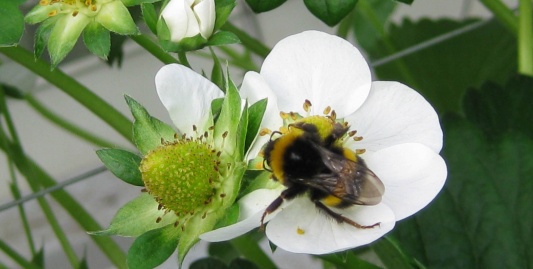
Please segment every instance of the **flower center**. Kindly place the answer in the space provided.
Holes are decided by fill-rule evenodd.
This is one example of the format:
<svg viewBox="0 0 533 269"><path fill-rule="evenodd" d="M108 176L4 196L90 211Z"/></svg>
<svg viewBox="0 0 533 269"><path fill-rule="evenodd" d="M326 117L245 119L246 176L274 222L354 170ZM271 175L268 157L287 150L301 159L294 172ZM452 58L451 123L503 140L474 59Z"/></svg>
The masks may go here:
<svg viewBox="0 0 533 269"><path fill-rule="evenodd" d="M58 8L53 10L47 14L51 17L56 15L59 13L70 13L73 17L77 16L80 12L85 15L91 17L96 16L96 15L103 5L114 0L40 0L39 3L41 6L54 5Z"/></svg>
<svg viewBox="0 0 533 269"><path fill-rule="evenodd" d="M186 214L194 214L211 202L212 198L215 193L215 182L219 179L220 154L209 145L198 139L188 139L179 140L172 142L166 142L156 149L147 154L142 161L140 168L145 186L148 192L160 203L161 207L174 211L177 216L183 216Z"/></svg>

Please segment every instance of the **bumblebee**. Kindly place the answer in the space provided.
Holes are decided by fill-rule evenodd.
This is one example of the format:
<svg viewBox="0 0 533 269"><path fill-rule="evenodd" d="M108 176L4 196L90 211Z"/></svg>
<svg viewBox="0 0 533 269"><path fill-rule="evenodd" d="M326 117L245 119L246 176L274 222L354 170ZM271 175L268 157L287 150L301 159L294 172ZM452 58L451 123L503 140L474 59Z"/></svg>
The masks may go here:
<svg viewBox="0 0 533 269"><path fill-rule="evenodd" d="M275 211L286 200L290 200L300 195L307 194L319 211L328 215L339 223L346 223L361 229L371 228L379 225L379 223L367 226L362 225L333 211L330 207L339 208L346 208L353 205L375 205L381 202L384 191L384 186L380 179L368 168L363 160L352 151L341 146L339 140L349 131L347 126L324 117L310 117L289 125L287 133L274 132L264 150L265 169L272 172L272 177L287 187L266 209L261 219L261 227L264 227L264 218L269 214ZM281 135L276 139L271 138L276 134Z"/></svg>

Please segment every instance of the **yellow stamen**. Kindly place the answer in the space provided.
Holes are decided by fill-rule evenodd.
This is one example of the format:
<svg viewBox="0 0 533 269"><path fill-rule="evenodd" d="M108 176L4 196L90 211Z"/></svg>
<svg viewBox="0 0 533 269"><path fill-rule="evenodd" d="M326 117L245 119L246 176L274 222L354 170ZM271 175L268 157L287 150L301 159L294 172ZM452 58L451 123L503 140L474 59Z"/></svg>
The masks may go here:
<svg viewBox="0 0 533 269"><path fill-rule="evenodd" d="M296 229L296 233L299 235L301 235L305 234L305 230L304 230L299 227Z"/></svg>
<svg viewBox="0 0 533 269"><path fill-rule="evenodd" d="M323 113L324 115L328 115L331 111L331 107L329 106L328 106L324 109Z"/></svg>

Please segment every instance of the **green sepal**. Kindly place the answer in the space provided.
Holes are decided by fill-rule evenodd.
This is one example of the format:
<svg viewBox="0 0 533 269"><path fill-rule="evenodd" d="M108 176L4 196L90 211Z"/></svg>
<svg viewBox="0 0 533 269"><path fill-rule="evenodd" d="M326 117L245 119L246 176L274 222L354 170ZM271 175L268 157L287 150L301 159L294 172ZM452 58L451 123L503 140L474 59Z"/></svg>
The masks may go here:
<svg viewBox="0 0 533 269"><path fill-rule="evenodd" d="M31 259L31 263L36 265L41 268L44 268L45 264L45 258L44 251L44 247L41 246L41 247L37 252L33 254Z"/></svg>
<svg viewBox="0 0 533 269"><path fill-rule="evenodd" d="M206 44L208 46L219 46L240 43L240 39L234 33L226 31L218 31L210 37Z"/></svg>
<svg viewBox="0 0 533 269"><path fill-rule="evenodd" d="M249 120L248 103L246 99L243 107L244 107L241 113L241 117L237 130L237 137L236 135L237 141L236 142L237 148L237 152L239 153L238 160L242 159L245 155L246 151L245 152L245 147L247 134L248 122Z"/></svg>
<svg viewBox="0 0 533 269"><path fill-rule="evenodd" d="M211 103L211 112L213 116L213 122L216 124L217 121L221 111L223 102L224 102L224 98L215 98ZM224 93L225 91L225 87L223 91Z"/></svg>
<svg viewBox="0 0 533 269"><path fill-rule="evenodd" d="M237 152L235 148L237 140L237 132L241 114L241 100L237 88L228 76L226 79L227 83L226 90L226 94L222 106L220 114L215 125L214 134L215 148L222 149L223 156L231 156L232 159L237 160L243 159L239 156L234 156ZM227 132L227 135L224 139L223 134Z"/></svg>
<svg viewBox="0 0 533 269"><path fill-rule="evenodd" d="M245 151L248 151L259 132L260 127L267 105L268 101L266 98L258 101L250 106L248 110L249 116L248 125L248 129L246 133Z"/></svg>
<svg viewBox="0 0 533 269"><path fill-rule="evenodd" d="M333 26L337 24L353 10L358 0L303 0L306 6L312 14L328 25Z"/></svg>
<svg viewBox="0 0 533 269"><path fill-rule="evenodd" d="M161 145L161 141L173 141L176 132L173 128L161 121L151 116L143 106L129 96L125 95L126 101L135 120L133 124L133 139L135 144L141 153L141 154L146 155L147 153Z"/></svg>
<svg viewBox="0 0 533 269"><path fill-rule="evenodd" d="M158 2L163 0L121 0L121 1L124 5L128 7L132 6L145 4L148 3L153 3Z"/></svg>
<svg viewBox="0 0 533 269"><path fill-rule="evenodd" d="M217 222L213 229L213 230L228 226L237 223L239 218L240 212L240 208L238 203L235 203L226 209L224 214L221 219Z"/></svg>
<svg viewBox="0 0 533 269"><path fill-rule="evenodd" d="M52 68L53 67L57 66L72 49L83 30L90 21L88 17L80 15L78 16L72 16L69 14L57 14L58 18L50 34L48 41L48 51L50 55Z"/></svg>
<svg viewBox="0 0 533 269"><path fill-rule="evenodd" d="M178 262L180 267L185 257L189 251L199 240L199 236L202 234L213 230L213 228L220 218L225 214L225 210L216 210L205 215L205 219L202 215L196 215L189 219L185 225L184 230L182 233L177 247L178 251Z"/></svg>
<svg viewBox="0 0 533 269"><path fill-rule="evenodd" d="M52 17L49 16L50 12L51 12L58 9L59 4L40 6L42 5L38 4L32 8L24 17L24 21L29 24L36 24L41 22Z"/></svg>
<svg viewBox="0 0 533 269"><path fill-rule="evenodd" d="M83 40L87 48L94 54L103 60L107 60L107 56L109 55L111 43L110 36L110 32L100 24L94 21L93 21L87 25L83 33Z"/></svg>
<svg viewBox="0 0 533 269"><path fill-rule="evenodd" d="M210 49L211 56L213 60L213 67L211 73L211 81L216 85L225 93L225 89L226 81L223 70L222 66L220 63L219 59L211 48Z"/></svg>
<svg viewBox="0 0 533 269"><path fill-rule="evenodd" d="M170 225L172 226L176 221L177 217L171 213L164 214L164 210L158 210L159 205L152 196L147 193L143 193L123 206L115 215L107 229L100 231L88 232L92 235L114 235L130 237L134 237L139 236L149 231ZM160 216L161 218L159 223L156 222Z"/></svg>
<svg viewBox="0 0 533 269"><path fill-rule="evenodd" d="M215 21L214 28L213 32L214 32L219 29L224 25L236 4L235 0L215 0Z"/></svg>
<svg viewBox="0 0 533 269"><path fill-rule="evenodd" d="M177 43L169 40L161 39L160 40L161 47L165 50L169 52L184 52L198 50L206 46L207 40L200 35L202 34L197 34L196 36L183 38L180 42ZM163 22L163 19L159 20Z"/></svg>
<svg viewBox="0 0 533 269"><path fill-rule="evenodd" d="M143 19L148 27L152 33L157 34L157 24L158 16L155 9L154 5L150 3L145 3L141 4L141 10Z"/></svg>
<svg viewBox="0 0 533 269"><path fill-rule="evenodd" d="M22 36L24 29L24 17L20 11L18 7L20 3L17 1L4 1L0 6L0 25L2 25L2 29L0 31L0 47L9 46L13 46L17 44Z"/></svg>
<svg viewBox="0 0 533 269"><path fill-rule="evenodd" d="M146 232L137 238L131 246L128 252L127 259L128 268L143 269L149 269L154 268L168 259L176 249L180 237L181 229L172 225L166 225L168 226Z"/></svg>
<svg viewBox="0 0 533 269"><path fill-rule="evenodd" d="M140 33L129 11L122 2L118 1L114 1L108 3L104 5L98 13L95 18L96 22L100 23L104 27L110 31L123 35L132 35Z"/></svg>
<svg viewBox="0 0 533 269"><path fill-rule="evenodd" d="M280 6L288 0L246 0L246 2L255 13L259 13L269 11L274 9Z"/></svg>
<svg viewBox="0 0 533 269"><path fill-rule="evenodd" d="M142 175L139 168L142 158L135 154L125 150L119 149L103 149L96 151L96 153L100 159L109 170L117 177L127 183L137 186L144 186L144 182L142 180Z"/></svg>
<svg viewBox="0 0 533 269"><path fill-rule="evenodd" d="M52 30L58 18L57 16L54 17L49 19L43 22L37 29L35 33L34 54L35 58L39 58L42 54L48 42L49 37Z"/></svg>

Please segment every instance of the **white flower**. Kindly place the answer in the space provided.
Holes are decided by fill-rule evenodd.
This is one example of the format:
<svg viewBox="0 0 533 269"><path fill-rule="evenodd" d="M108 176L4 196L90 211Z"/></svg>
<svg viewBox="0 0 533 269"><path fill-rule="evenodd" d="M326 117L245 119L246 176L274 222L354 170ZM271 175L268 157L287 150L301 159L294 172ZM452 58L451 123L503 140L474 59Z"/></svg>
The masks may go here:
<svg viewBox="0 0 533 269"><path fill-rule="evenodd" d="M276 45L263 64L260 73L248 72L245 76L240 93L252 103L268 96L268 107L261 127L277 130L283 125L278 112L296 112L302 115L322 115L325 108L329 106L336 111L337 119L342 119L363 138L360 142L349 139L344 140L344 146L358 152L368 166L381 180L385 186L385 193L381 203L374 206L354 206L344 209L331 209L362 225L380 224L377 228L359 229L344 223L340 224L318 211L308 197L302 196L285 202L274 212L267 216L266 236L277 246L288 251L300 253L323 254L345 250L372 242L390 231L398 220L408 217L426 206L437 194L443 186L447 173L446 166L439 152L442 146L442 132L436 112L420 94L406 86L396 82L372 82L369 67L359 51L348 42L335 36L315 31L309 31L285 38ZM201 235L201 239L209 241L222 241L238 236L260 225L260 219L265 209L280 193L284 188L274 189L260 189L250 193L239 201L240 214L238 223ZM265 143L269 141L269 136L257 137L255 146L251 152L257 154ZM309 114L302 106L305 99L309 99L312 105Z"/></svg>
<svg viewBox="0 0 533 269"><path fill-rule="evenodd" d="M216 17L214 0L171 0L164 8L161 14L170 32L170 40L174 42L178 42L187 37L192 37L200 34L204 39L208 39L213 32Z"/></svg>

